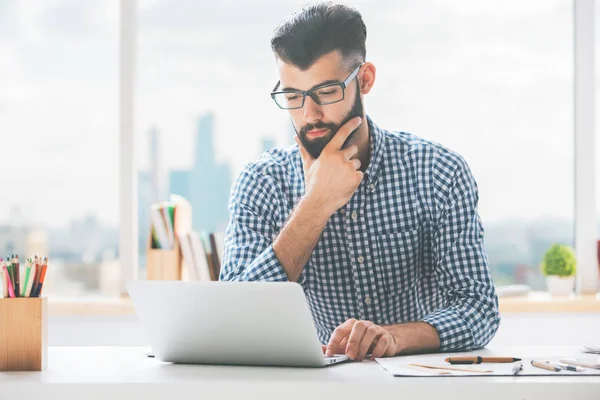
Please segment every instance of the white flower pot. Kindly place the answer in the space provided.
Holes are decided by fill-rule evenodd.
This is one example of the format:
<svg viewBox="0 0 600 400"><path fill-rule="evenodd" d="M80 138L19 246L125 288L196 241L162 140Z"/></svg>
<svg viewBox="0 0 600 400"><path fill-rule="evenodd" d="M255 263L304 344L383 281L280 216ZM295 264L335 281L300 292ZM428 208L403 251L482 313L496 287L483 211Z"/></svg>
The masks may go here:
<svg viewBox="0 0 600 400"><path fill-rule="evenodd" d="M551 295L560 296L567 296L573 293L574 286L575 276L564 277L556 276L547 276L546 281L547 287Z"/></svg>

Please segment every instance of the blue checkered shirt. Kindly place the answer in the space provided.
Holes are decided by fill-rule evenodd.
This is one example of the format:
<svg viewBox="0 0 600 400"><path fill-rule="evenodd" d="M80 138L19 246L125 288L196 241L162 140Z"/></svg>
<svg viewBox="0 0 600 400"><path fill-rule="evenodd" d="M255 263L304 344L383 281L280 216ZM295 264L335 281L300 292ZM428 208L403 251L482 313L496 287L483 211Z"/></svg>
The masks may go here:
<svg viewBox="0 0 600 400"><path fill-rule="evenodd" d="M468 350L485 346L494 336L500 321L497 299L488 266L483 227L477 211L478 191L476 183L465 160L459 155L442 146L407 133L379 129L368 116L371 158L362 182L349 202L330 218L298 281L302 285L321 343L326 344L335 328L350 318L369 320L378 325L388 325L423 320L437 329L441 342L441 351ZM305 192L302 162L297 144L287 148L269 150L256 161L246 165L233 185L229 202L230 219L226 232L225 247L220 281L287 281L287 277L273 249L273 242Z"/></svg>

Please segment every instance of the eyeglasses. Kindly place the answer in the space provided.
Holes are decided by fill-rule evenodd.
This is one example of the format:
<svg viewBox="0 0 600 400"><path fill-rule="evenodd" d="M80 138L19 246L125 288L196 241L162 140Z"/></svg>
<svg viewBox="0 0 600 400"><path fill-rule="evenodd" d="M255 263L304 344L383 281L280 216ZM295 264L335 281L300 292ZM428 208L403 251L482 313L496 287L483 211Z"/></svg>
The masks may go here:
<svg viewBox="0 0 600 400"><path fill-rule="evenodd" d="M313 88L307 91L294 90L278 91L274 91L279 87L280 83L279 81L270 96L281 109L289 110L302 108L305 102L306 96L310 96L317 104L322 105L332 104L344 100L345 90L356 76L364 63L362 63L342 82L331 83Z"/></svg>

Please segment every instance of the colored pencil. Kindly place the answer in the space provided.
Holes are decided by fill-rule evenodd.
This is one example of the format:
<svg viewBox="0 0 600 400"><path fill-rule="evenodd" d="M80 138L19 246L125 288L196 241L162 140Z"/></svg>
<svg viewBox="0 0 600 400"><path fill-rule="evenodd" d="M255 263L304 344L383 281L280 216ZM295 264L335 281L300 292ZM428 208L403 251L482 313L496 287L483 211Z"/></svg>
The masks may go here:
<svg viewBox="0 0 600 400"><path fill-rule="evenodd" d="M8 283L8 291L9 297L16 297L14 291L10 277L9 276ZM4 270L6 274L8 274L8 270L6 266L4 266Z"/></svg>

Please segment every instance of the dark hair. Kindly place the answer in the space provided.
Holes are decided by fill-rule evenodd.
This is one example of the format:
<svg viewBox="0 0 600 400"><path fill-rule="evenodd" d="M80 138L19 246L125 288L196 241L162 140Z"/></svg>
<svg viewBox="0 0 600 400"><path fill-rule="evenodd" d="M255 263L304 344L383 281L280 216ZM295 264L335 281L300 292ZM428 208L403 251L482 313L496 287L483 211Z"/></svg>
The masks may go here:
<svg viewBox="0 0 600 400"><path fill-rule="evenodd" d="M365 44L367 31L361 15L358 11L349 6L325 2L308 5L297 11L285 20L275 29L271 42L271 47L274 53L285 62L294 65L303 70L307 69L322 56L335 50L339 50L346 66L350 68L364 61L366 57L366 49Z"/></svg>

